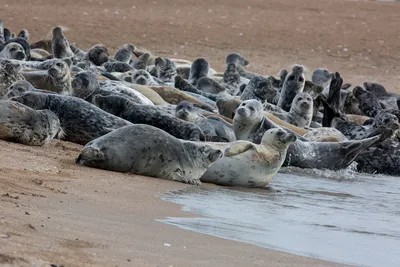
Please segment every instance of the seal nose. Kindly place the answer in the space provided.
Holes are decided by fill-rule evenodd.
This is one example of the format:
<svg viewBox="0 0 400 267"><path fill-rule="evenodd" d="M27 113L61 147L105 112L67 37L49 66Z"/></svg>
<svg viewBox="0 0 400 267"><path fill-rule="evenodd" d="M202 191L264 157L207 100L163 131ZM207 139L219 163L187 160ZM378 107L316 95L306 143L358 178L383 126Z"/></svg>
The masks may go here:
<svg viewBox="0 0 400 267"><path fill-rule="evenodd" d="M304 101L301 103L301 107L304 108L309 108L309 106L310 106L308 102Z"/></svg>
<svg viewBox="0 0 400 267"><path fill-rule="evenodd" d="M245 108L238 108L236 112L238 114L241 116L246 117L246 112Z"/></svg>

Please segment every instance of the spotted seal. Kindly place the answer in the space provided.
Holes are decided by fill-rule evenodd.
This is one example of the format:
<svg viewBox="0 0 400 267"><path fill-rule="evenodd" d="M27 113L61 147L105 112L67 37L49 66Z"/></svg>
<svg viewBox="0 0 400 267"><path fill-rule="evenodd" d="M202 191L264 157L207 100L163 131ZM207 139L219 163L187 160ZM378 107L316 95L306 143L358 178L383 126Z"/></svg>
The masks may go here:
<svg viewBox="0 0 400 267"><path fill-rule="evenodd" d="M114 59L117 61L127 63L129 63L132 57L135 47L133 44L126 44L119 48L114 55Z"/></svg>
<svg viewBox="0 0 400 267"><path fill-rule="evenodd" d="M8 43L10 44L6 45L0 53L0 58L11 59L21 60L25 60L26 57L25 52L23 48L20 44L16 43Z"/></svg>
<svg viewBox="0 0 400 267"><path fill-rule="evenodd" d="M327 69L323 68L316 68L312 73L312 78L311 78L314 83L322 86L323 88L322 95L323 93L326 97L328 95L331 81L334 74L334 73L329 72Z"/></svg>
<svg viewBox="0 0 400 267"><path fill-rule="evenodd" d="M249 82L245 88L240 98L242 101L251 99L255 99L263 103L266 101L272 103L278 92L277 92L276 88L273 87L271 81L268 79L262 76L253 76L255 77L251 78Z"/></svg>
<svg viewBox="0 0 400 267"><path fill-rule="evenodd" d="M23 38L27 40L28 41L29 41L30 35L29 31L27 29L23 29L18 33L17 37Z"/></svg>
<svg viewBox="0 0 400 267"><path fill-rule="evenodd" d="M387 92L386 90L381 84L375 83L364 82L363 84L365 89L370 92L374 94L378 99L381 105L388 109L399 109L398 104L397 106L397 101L400 101L400 94Z"/></svg>
<svg viewBox="0 0 400 267"><path fill-rule="evenodd" d="M285 160L288 146L296 140L296 136L282 129L276 128L265 132L261 140L260 144L256 144L246 141L237 141L225 146L224 156L211 165L204 174L199 178L203 182L212 183L220 185L255 187L265 187L272 179L274 175L278 172Z"/></svg>
<svg viewBox="0 0 400 267"><path fill-rule="evenodd" d="M354 97L358 100L359 104L359 107L363 114L370 117L375 117L382 109L378 99L374 94L370 92L365 90L359 86L358 86L353 89L353 93Z"/></svg>
<svg viewBox="0 0 400 267"><path fill-rule="evenodd" d="M8 89L14 82L22 80L25 80L24 76L22 76L20 72L21 66L18 64L14 64L9 60L0 60L0 99L4 99L5 98L8 91Z"/></svg>
<svg viewBox="0 0 400 267"><path fill-rule="evenodd" d="M25 144L23 145L40 146L47 144L54 138L61 138L63 135L63 131L60 125L60 121L56 114L51 111L46 109L42 110L35 110L18 102L7 100L0 100L0 139Z"/></svg>
<svg viewBox="0 0 400 267"><path fill-rule="evenodd" d="M159 77L162 81L167 82L174 82L175 77L177 74L177 69L175 64L171 59L167 58L157 57L155 60L155 66L159 68L160 72Z"/></svg>
<svg viewBox="0 0 400 267"><path fill-rule="evenodd" d="M289 111L293 100L297 93L302 92L305 84L304 69L303 67L299 65L295 65L292 69L291 73L288 74L285 79L277 106L281 108L286 111Z"/></svg>
<svg viewBox="0 0 400 267"><path fill-rule="evenodd" d="M137 124L118 129L110 133L100 137L87 144L76 159L76 163L87 166L121 172L129 172L134 174L166 179L196 185L201 185L200 178L210 165L222 156L222 151L214 149L206 144L180 140L162 130L149 125Z"/></svg>
<svg viewBox="0 0 400 267"><path fill-rule="evenodd" d="M181 101L176 107L175 112L175 116L180 119L186 121L192 122L199 126L202 130L204 134L206 141L216 141L216 140L228 142L235 141L236 139L231 125L220 118L215 116L211 116L205 117L199 114L196 110L193 104L187 101Z"/></svg>
<svg viewBox="0 0 400 267"><path fill-rule="evenodd" d="M289 146L285 162L284 164L304 168L331 169L335 170L348 167L354 160L358 154L376 142L380 138L377 136L359 141L331 142L310 142L301 136L297 136L297 140ZM263 135L268 129L281 127L264 116L261 103L255 100L247 100L242 103L237 110L233 122L234 130L237 140L247 140L257 144L260 144Z"/></svg>
<svg viewBox="0 0 400 267"><path fill-rule="evenodd" d="M39 92L26 92L20 96L11 98L11 100L19 102L36 110L47 109L53 111L58 117L65 134L62 139L63 140L79 144L84 145L88 142L123 126L131 125L133 124L118 117L108 113L97 107L79 98L64 95L54 94L47 94Z"/></svg>
<svg viewBox="0 0 400 267"><path fill-rule="evenodd" d="M52 29L52 36L53 34L52 42L52 53L55 58L58 58L73 57L74 55L69 45L67 38L63 35L63 31L61 27L57 26Z"/></svg>

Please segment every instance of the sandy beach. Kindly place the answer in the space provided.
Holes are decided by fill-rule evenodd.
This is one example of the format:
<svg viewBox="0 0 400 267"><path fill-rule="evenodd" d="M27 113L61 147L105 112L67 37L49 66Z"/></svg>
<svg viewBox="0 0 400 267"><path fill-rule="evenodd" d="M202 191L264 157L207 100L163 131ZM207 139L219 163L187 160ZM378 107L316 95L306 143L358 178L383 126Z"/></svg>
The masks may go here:
<svg viewBox="0 0 400 267"><path fill-rule="evenodd" d="M400 4L392 2L331 0L265 1L250 0L246 2L223 0L217 2L211 1L112 1L108 0L66 1L6 1L0 5L0 15L6 27L17 33L23 28L30 30L32 42L49 37L52 26L61 25L68 28L65 34L71 43L87 48L97 43L104 43L111 51L128 42L144 47L158 55L192 60L198 57L206 57L215 69L223 72L225 55L230 52L239 52L250 61L249 69L258 73L275 74L295 63L304 64L310 72L316 67L321 66L340 73L348 83L381 82L389 91L400 91L400 35L398 29L400 22ZM165 191L183 188L183 184L151 178L98 170L76 165L74 161L82 146L57 140L44 147L32 147L1 141L0 186L0 266L7 266L111 266L323 266L344 266L339 264L300 256L183 230L154 220L172 216L194 216L182 211L180 206L159 199Z"/></svg>

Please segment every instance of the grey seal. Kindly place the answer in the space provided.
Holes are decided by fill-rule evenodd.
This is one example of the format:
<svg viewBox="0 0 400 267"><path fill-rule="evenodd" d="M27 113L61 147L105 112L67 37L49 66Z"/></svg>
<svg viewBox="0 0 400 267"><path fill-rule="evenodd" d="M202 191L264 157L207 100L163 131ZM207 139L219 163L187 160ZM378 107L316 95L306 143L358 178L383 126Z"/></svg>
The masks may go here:
<svg viewBox="0 0 400 267"><path fill-rule="evenodd" d="M11 98L11 100L19 102L36 110L47 109L53 111L58 117L65 134L62 139L63 140L79 144L84 145L88 142L123 126L131 125L133 124L118 117L108 113L97 107L79 98L69 96L54 94L48 94L37 92L26 92L20 96Z"/></svg>
<svg viewBox="0 0 400 267"><path fill-rule="evenodd" d="M115 60L120 62L129 63L132 57L135 47L133 44L126 44L117 50L114 56L114 58Z"/></svg>
<svg viewBox="0 0 400 267"><path fill-rule="evenodd" d="M60 121L56 114L49 110L35 110L18 102L7 100L0 100L0 139L19 143L32 146L41 146L47 144L54 138L59 138L63 136L63 131L60 125Z"/></svg>
<svg viewBox="0 0 400 267"><path fill-rule="evenodd" d="M332 142L310 142L301 136L297 136L297 140L289 146L285 162L284 164L304 168L331 169L336 170L346 168L351 164L359 153L375 143L379 139L379 135L374 137L360 141ZM247 140L260 145L263 134L268 130L272 128L278 128L280 127L264 116L261 103L255 100L247 100L242 103L237 110L233 122L234 132L238 140ZM284 129L290 132L290 130Z"/></svg>
<svg viewBox="0 0 400 267"><path fill-rule="evenodd" d="M8 91L8 89L14 82L22 80L25 80L24 75L23 77L20 73L21 66L18 64L14 64L9 60L0 60L0 99L4 99L5 98Z"/></svg>
<svg viewBox="0 0 400 267"><path fill-rule="evenodd" d="M194 60L191 66L188 80L190 84L195 85L196 85L198 80L203 77L207 77L210 67L209 62L204 58L196 58L198 59Z"/></svg>
<svg viewBox="0 0 400 267"><path fill-rule="evenodd" d="M304 88L305 82L304 73L304 69L303 67L299 65L295 65L292 69L291 73L290 73L286 76L277 106L281 108L286 111L289 111L293 100L297 93L302 92Z"/></svg>
<svg viewBox="0 0 400 267"><path fill-rule="evenodd" d="M400 94L387 92L386 90L381 84L375 83L364 82L363 84L365 89L370 92L374 94L378 99L381 105L388 109L400 109L397 105L397 101L400 101Z"/></svg>
<svg viewBox="0 0 400 267"><path fill-rule="evenodd" d="M174 62L168 58L157 57L155 60L155 66L159 68L160 71L159 76L160 79L165 82L174 82L175 77L177 74L177 70L176 66Z"/></svg>
<svg viewBox="0 0 400 267"><path fill-rule="evenodd" d="M212 183L220 185L254 187L266 187L276 173L278 172L285 160L288 146L296 140L296 136L282 129L276 128L265 131L260 144L256 144L246 141L237 141L225 145L225 149L224 156L211 165L204 174L199 178L203 182Z"/></svg>
<svg viewBox="0 0 400 267"><path fill-rule="evenodd" d="M329 92L330 84L333 77L334 73L329 72L327 69L323 68L316 68L312 73L312 82L314 82L314 83L322 86L323 88L322 94L326 95L327 96Z"/></svg>
<svg viewBox="0 0 400 267"><path fill-rule="evenodd" d="M74 55L69 45L67 38L63 35L63 31L61 27L54 27L52 31L53 36L52 41L52 53L55 58L58 58L73 57Z"/></svg>
<svg viewBox="0 0 400 267"><path fill-rule="evenodd" d="M0 53L0 58L10 59L21 60L25 60L26 57L25 52L25 51L21 45L17 43L10 43L6 45Z"/></svg>
<svg viewBox="0 0 400 267"><path fill-rule="evenodd" d="M242 101L251 99L255 99L263 103L266 101L270 103L274 102L274 99L278 93L275 87L273 87L271 82L270 79L266 78L262 76L253 76L255 77L251 78L249 82L245 88L240 98Z"/></svg>
<svg viewBox="0 0 400 267"><path fill-rule="evenodd" d="M121 172L129 172L134 174L166 179L196 185L201 185L200 178L210 165L222 156L222 151L214 149L206 144L180 140L162 130L149 125L139 124L121 128L114 131L88 143L83 149L76 159L76 163L87 166Z"/></svg>
<svg viewBox="0 0 400 267"><path fill-rule="evenodd" d="M358 86L353 89L353 93L354 97L358 100L359 104L359 107L363 114L370 117L374 117L382 110L382 106L380 104L378 99L373 93L369 92Z"/></svg>
<svg viewBox="0 0 400 267"><path fill-rule="evenodd" d="M199 114L196 110L193 104L188 101L181 101L176 107L175 112L175 116L180 119L186 121L191 122L195 124L200 127L204 134L206 141L217 141L230 142L236 140L235 135L233 131L232 125L231 125L220 118L215 116L211 116L205 117Z"/></svg>

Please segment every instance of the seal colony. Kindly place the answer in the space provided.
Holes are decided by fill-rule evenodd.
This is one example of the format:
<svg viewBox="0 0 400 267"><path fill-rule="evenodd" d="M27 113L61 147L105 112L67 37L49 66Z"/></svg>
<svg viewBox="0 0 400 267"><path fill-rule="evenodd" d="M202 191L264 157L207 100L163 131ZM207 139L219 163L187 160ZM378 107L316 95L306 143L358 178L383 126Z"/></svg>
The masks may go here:
<svg viewBox="0 0 400 267"><path fill-rule="evenodd" d="M8 36L9 28L0 28L0 44L0 139L27 145L42 146L56 138L85 146L75 158L75 163L91 167L167 179L197 185L206 182L230 186L266 187L282 166L339 170L355 162L360 172L400 175L400 158L399 143L400 95L388 92L382 85L366 81L360 86L345 85L340 73L317 67L312 73L312 81L306 80L304 65L296 64L290 69L281 69L277 75L250 72L246 69L250 62L238 53L228 53L225 62L227 68L220 73L214 70L205 56L192 61L158 56L131 43L123 44L112 54L101 42L85 50L72 43L61 27L57 26L51 29L52 40L29 41L32 37L25 28L18 37Z"/></svg>

